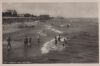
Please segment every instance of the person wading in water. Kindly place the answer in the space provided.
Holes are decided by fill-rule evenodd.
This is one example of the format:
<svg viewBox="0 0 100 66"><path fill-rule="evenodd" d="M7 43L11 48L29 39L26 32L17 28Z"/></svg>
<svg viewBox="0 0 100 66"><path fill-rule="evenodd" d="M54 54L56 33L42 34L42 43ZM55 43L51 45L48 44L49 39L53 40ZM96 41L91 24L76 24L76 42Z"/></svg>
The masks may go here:
<svg viewBox="0 0 100 66"><path fill-rule="evenodd" d="M61 37L59 33L58 41L62 40L61 39Z"/></svg>
<svg viewBox="0 0 100 66"><path fill-rule="evenodd" d="M57 37L55 35L55 44L57 47Z"/></svg>
<svg viewBox="0 0 100 66"><path fill-rule="evenodd" d="M40 45L40 35L39 34L37 38L38 48Z"/></svg>
<svg viewBox="0 0 100 66"><path fill-rule="evenodd" d="M29 46L31 49L31 45L32 39L30 36L29 41Z"/></svg>
<svg viewBox="0 0 100 66"><path fill-rule="evenodd" d="M7 48L8 50L11 49L11 39L10 34L7 39L7 44L8 42Z"/></svg>
<svg viewBox="0 0 100 66"><path fill-rule="evenodd" d="M28 46L28 37L26 35L24 39L24 45L26 49Z"/></svg>

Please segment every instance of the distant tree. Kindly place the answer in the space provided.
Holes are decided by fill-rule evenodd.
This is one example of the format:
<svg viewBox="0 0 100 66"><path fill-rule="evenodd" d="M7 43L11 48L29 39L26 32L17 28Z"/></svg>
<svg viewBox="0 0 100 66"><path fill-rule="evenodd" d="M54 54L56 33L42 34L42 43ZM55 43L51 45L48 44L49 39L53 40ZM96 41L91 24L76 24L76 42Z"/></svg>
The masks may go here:
<svg viewBox="0 0 100 66"><path fill-rule="evenodd" d="M15 10L8 10L4 12L3 11L2 16L9 17L16 17L17 15L17 11Z"/></svg>
<svg viewBox="0 0 100 66"><path fill-rule="evenodd" d="M28 13L24 14L24 17L32 17L32 15Z"/></svg>
<svg viewBox="0 0 100 66"><path fill-rule="evenodd" d="M57 16L58 17L56 18L63 19L65 18L61 16Z"/></svg>
<svg viewBox="0 0 100 66"><path fill-rule="evenodd" d="M9 11L5 11L4 13L3 11L3 16L12 16L12 13Z"/></svg>
<svg viewBox="0 0 100 66"><path fill-rule="evenodd" d="M38 17L35 15L30 15L33 17Z"/></svg>
<svg viewBox="0 0 100 66"><path fill-rule="evenodd" d="M17 15L17 11L15 10L13 10L12 14L15 18Z"/></svg>
<svg viewBox="0 0 100 66"><path fill-rule="evenodd" d="M50 16L48 15L41 15L37 17L41 20L46 20L50 19Z"/></svg>

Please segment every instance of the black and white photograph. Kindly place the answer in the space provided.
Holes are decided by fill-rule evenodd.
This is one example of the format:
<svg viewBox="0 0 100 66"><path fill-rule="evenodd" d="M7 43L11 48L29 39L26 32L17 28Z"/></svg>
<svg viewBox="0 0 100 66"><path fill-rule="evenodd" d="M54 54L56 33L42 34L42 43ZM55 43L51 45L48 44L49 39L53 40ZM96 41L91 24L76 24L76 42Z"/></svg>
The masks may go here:
<svg viewBox="0 0 100 66"><path fill-rule="evenodd" d="M99 31L98 4L97 2L18 2L11 3L4 2L6 3L2 3L2 63L5 64L58 64L63 63L61 64L66 64L73 63L71 64L78 63L99 63Z"/></svg>

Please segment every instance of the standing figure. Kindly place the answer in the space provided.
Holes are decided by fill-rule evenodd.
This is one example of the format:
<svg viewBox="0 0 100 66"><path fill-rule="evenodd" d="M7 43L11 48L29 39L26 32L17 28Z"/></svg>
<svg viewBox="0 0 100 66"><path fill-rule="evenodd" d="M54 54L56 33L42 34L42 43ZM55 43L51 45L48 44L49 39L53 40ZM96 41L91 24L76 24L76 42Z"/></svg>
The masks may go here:
<svg viewBox="0 0 100 66"><path fill-rule="evenodd" d="M58 41L62 40L61 39L61 37L59 33Z"/></svg>
<svg viewBox="0 0 100 66"><path fill-rule="evenodd" d="M7 39L7 44L8 42L7 49L11 49L11 39L10 34Z"/></svg>
<svg viewBox="0 0 100 66"><path fill-rule="evenodd" d="M70 25L70 24L68 24L67 26L69 29Z"/></svg>
<svg viewBox="0 0 100 66"><path fill-rule="evenodd" d="M63 43L63 47L64 47L66 43L66 39L64 37Z"/></svg>
<svg viewBox="0 0 100 66"><path fill-rule="evenodd" d="M67 39L64 39L64 43L67 44Z"/></svg>
<svg viewBox="0 0 100 66"><path fill-rule="evenodd" d="M28 42L30 48L31 48L31 44L32 38L30 36L29 40L29 44Z"/></svg>
<svg viewBox="0 0 100 66"><path fill-rule="evenodd" d="M40 41L40 34L37 38L37 41L39 47Z"/></svg>
<svg viewBox="0 0 100 66"><path fill-rule="evenodd" d="M63 48L65 44L63 42L62 46L63 44Z"/></svg>
<svg viewBox="0 0 100 66"><path fill-rule="evenodd" d="M55 37L55 44L57 47L57 37Z"/></svg>
<svg viewBox="0 0 100 66"><path fill-rule="evenodd" d="M68 47L68 40L70 39L66 38L64 41L64 42Z"/></svg>
<svg viewBox="0 0 100 66"><path fill-rule="evenodd" d="M28 37L26 35L24 39L24 45L26 49L28 46Z"/></svg>

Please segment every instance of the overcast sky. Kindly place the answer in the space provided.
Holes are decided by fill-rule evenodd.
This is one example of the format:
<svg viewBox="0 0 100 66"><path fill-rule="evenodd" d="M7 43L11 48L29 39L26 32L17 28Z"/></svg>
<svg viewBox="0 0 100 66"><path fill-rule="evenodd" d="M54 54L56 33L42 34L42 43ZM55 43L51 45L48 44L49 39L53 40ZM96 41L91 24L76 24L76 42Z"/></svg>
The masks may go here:
<svg viewBox="0 0 100 66"><path fill-rule="evenodd" d="M89 2L87 3L83 2L85 3L80 2L78 3L72 2L69 2L65 3L3 3L3 11L9 9L14 9L19 13L30 13L36 15L44 14L48 14L53 16L57 16L70 17L97 17L98 15L98 10L97 3L90 2L89 4Z"/></svg>

